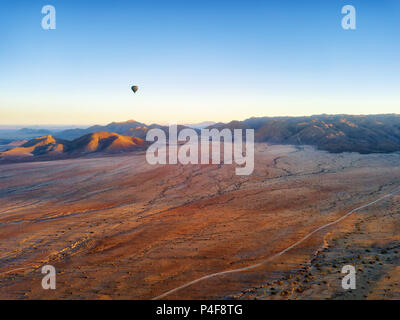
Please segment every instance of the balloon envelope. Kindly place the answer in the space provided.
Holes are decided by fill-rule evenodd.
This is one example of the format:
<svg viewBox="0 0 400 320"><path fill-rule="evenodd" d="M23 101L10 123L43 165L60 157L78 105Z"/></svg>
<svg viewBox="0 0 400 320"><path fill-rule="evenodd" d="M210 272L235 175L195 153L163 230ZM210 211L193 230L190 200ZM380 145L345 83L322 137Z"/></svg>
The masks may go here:
<svg viewBox="0 0 400 320"><path fill-rule="evenodd" d="M136 93L138 91L139 87L137 86L132 86L131 88L134 93Z"/></svg>

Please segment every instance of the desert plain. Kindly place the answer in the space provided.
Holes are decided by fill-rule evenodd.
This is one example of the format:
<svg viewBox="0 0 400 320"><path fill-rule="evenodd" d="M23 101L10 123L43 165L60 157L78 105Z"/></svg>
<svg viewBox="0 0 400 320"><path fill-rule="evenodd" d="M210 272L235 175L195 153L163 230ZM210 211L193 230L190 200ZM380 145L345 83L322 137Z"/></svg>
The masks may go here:
<svg viewBox="0 0 400 320"><path fill-rule="evenodd" d="M400 299L400 192L400 153L382 154L330 153L307 146L275 145L257 143L255 149L255 170L250 176L236 176L234 165L149 165L143 152L60 160L31 162L0 165L0 299L152 299L160 296L164 299ZM356 267L357 290L344 290L340 284L344 275L340 271L345 264ZM42 278L41 267L50 264L56 268L56 290L44 290L41 285ZM379 199L381 200L354 212L343 220L314 232L318 228L336 220L355 209ZM254 266L258 266L243 271L215 275L186 286L190 282L212 274ZM313 231L310 237L298 242Z"/></svg>

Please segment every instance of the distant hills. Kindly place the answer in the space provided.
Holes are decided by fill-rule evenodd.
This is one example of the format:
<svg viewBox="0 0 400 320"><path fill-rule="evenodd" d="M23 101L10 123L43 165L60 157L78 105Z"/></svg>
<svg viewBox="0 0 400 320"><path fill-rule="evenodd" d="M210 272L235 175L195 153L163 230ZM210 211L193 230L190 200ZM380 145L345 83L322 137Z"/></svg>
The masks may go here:
<svg viewBox="0 0 400 320"><path fill-rule="evenodd" d="M319 115L307 117L266 117L252 118L242 121L232 121L228 123L217 123L207 122L192 126L198 131L205 125L212 123L207 129L255 129L255 142L265 142L273 144L312 145L319 149L335 153L345 152L374 153L386 153L400 151L400 115L390 114L388 115L368 115L364 116L346 115ZM0 135L0 159L13 160L44 158L60 158L95 153L118 153L144 149L147 145L145 139L147 131L154 128L163 129L168 136L168 126L153 124L149 125L133 120L123 122L113 122L105 126L97 125L84 129L71 129L49 134L48 130L26 128L18 130L18 134L37 135L34 139L27 141L13 141L6 139ZM178 126L179 131L188 126Z"/></svg>
<svg viewBox="0 0 400 320"><path fill-rule="evenodd" d="M211 121L206 121L198 123L184 124L184 126L196 129L200 129L208 127L216 124L215 122Z"/></svg>
<svg viewBox="0 0 400 320"><path fill-rule="evenodd" d="M18 130L18 133L22 135L47 135L52 133L52 131L45 129L35 129L27 128L23 128Z"/></svg>
<svg viewBox="0 0 400 320"><path fill-rule="evenodd" d="M125 122L113 122L107 125L103 126L99 125L95 125L85 129L71 129L62 131L55 134L58 137L63 139L72 140L87 134L104 131L116 133L122 135L133 136L141 138L144 138L149 127L145 124L134 120L130 120Z"/></svg>
<svg viewBox="0 0 400 320"><path fill-rule="evenodd" d="M255 142L266 142L275 144L310 145L317 147L319 149L335 153L348 152L371 153L384 153L400 151L400 115L389 114L387 115L367 115L363 116L347 115L319 115L307 117L272 117L252 118L242 121L233 121L226 124L220 123L212 126L209 128L251 129L255 129Z"/></svg>
<svg viewBox="0 0 400 320"><path fill-rule="evenodd" d="M122 122L113 122L104 126L98 125L92 126L86 129L74 129L66 130L56 133L55 136L64 139L70 140L75 139L83 135L100 131L111 132L126 136L136 137L138 138L145 139L148 130L155 128L159 128L164 130L168 133L168 126L164 126L156 124L147 125L143 123L133 120ZM178 129L179 130L186 127L179 124Z"/></svg>
<svg viewBox="0 0 400 320"><path fill-rule="evenodd" d="M20 129L0 129L0 145L5 143L6 141L11 142L15 140L19 140L30 139L40 136L44 136L46 135L53 134L54 132L50 130L46 129L37 129L27 128L24 128Z"/></svg>

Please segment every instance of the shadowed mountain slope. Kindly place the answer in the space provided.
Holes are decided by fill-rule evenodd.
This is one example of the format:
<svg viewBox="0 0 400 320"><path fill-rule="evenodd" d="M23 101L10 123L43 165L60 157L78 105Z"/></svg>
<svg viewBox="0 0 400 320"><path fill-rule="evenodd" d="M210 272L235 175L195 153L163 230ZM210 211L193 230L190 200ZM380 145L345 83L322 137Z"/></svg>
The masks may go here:
<svg viewBox="0 0 400 320"><path fill-rule="evenodd" d="M343 115L320 115L308 117L298 117L252 118L242 121L235 121L225 124L220 123L208 128L255 129L255 142L267 142L277 144L292 144L296 145L303 144L315 146L320 149L335 153L346 152L373 153L380 153L400 151L400 115L389 114L391 115L369 115L365 116Z"/></svg>

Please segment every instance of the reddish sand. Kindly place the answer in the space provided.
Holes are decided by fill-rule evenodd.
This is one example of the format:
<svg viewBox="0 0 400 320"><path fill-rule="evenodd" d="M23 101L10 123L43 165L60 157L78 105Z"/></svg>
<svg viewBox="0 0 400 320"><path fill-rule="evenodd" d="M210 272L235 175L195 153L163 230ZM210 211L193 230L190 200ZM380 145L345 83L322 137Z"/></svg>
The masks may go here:
<svg viewBox="0 0 400 320"><path fill-rule="evenodd" d="M89 158L0 165L0 299L149 299L208 274L244 267L258 263L289 246L317 227L340 217L354 208L374 200L400 187L400 154L367 155L351 154L330 154L312 149L258 144L256 148L255 171L251 176L235 176L235 165L187 165L151 166L146 163L144 152L98 158ZM386 250L374 269L365 274L359 297L377 298L393 284L384 277L399 280L399 258L395 251L399 244L398 222L400 195L395 195L350 217L336 225L318 232L295 248L276 259L250 271L220 276L202 281L167 296L172 299L207 298L355 298L347 293L340 294L341 265L350 261L362 266L365 250L375 259L375 251ZM57 290L42 290L40 267L46 264L54 265L57 271ZM400 297L393 291L387 298Z"/></svg>

